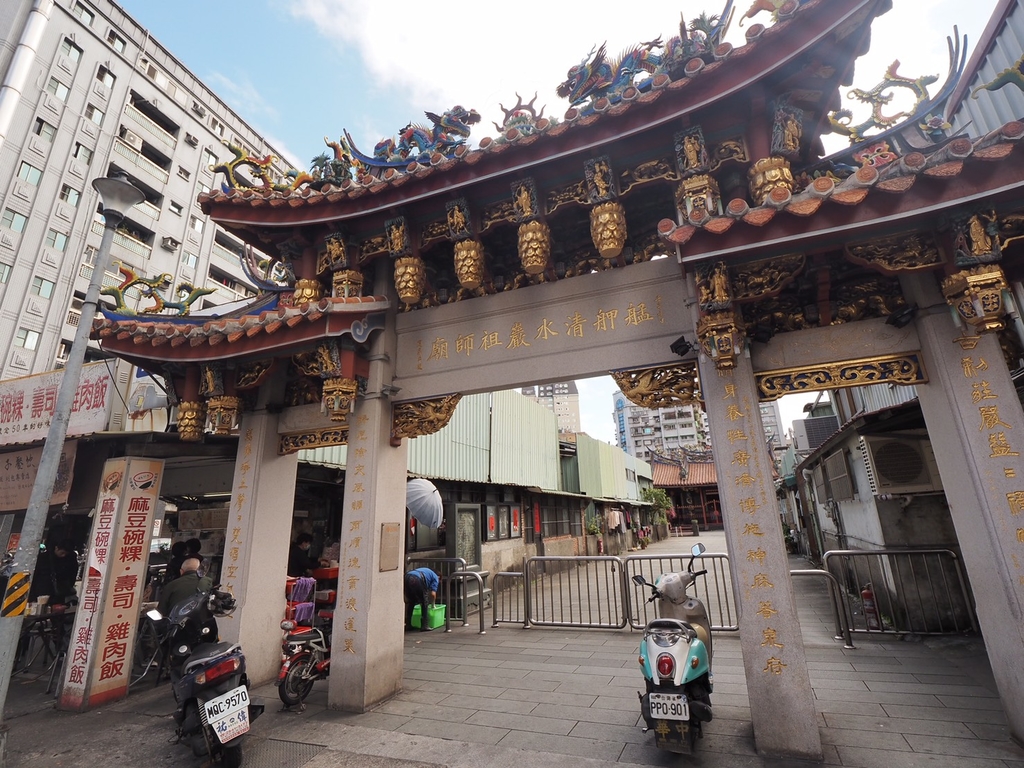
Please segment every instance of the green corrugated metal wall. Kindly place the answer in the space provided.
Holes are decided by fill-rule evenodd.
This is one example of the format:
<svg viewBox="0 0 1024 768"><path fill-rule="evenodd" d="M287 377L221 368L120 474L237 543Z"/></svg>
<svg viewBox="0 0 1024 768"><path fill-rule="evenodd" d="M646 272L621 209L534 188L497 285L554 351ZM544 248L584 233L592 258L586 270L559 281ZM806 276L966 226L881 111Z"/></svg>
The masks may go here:
<svg viewBox="0 0 1024 768"><path fill-rule="evenodd" d="M492 399L491 482L498 484L533 486L551 490L560 490L560 481L557 419L551 411L514 391L493 392Z"/></svg>

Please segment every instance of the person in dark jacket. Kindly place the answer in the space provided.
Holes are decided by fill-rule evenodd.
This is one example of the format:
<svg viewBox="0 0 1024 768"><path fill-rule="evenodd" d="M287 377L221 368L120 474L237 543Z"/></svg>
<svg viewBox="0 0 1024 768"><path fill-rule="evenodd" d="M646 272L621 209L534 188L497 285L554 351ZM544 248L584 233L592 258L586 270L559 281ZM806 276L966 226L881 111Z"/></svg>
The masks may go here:
<svg viewBox="0 0 1024 768"><path fill-rule="evenodd" d="M198 558L187 558L182 565L182 575L168 584L163 588L158 606L159 612L166 618L175 605L199 592L204 592L212 588L212 580L208 577L200 577L198 573L201 563Z"/></svg>
<svg viewBox="0 0 1024 768"><path fill-rule="evenodd" d="M309 576L313 570L319 567L322 561L308 554L313 541L313 536L308 533L301 533L291 546L287 566L287 575L291 577L298 577Z"/></svg>
<svg viewBox="0 0 1024 768"><path fill-rule="evenodd" d="M186 542L178 541L173 543L170 550L171 556L166 568L163 583L168 584L182 575L182 564L188 556L188 548Z"/></svg>
<svg viewBox="0 0 1024 768"><path fill-rule="evenodd" d="M53 545L52 549L40 554L36 570L31 586L30 599L35 599L42 595L49 595L50 605L63 604L76 596L75 588L78 572L78 564L77 555L69 542L62 541Z"/></svg>
<svg viewBox="0 0 1024 768"><path fill-rule="evenodd" d="M429 631L429 607L434 604L439 583L439 576L429 568L423 567L408 571L405 576L405 601L406 605L405 622L406 631L412 630L412 615L417 604L421 606L421 622L420 631Z"/></svg>

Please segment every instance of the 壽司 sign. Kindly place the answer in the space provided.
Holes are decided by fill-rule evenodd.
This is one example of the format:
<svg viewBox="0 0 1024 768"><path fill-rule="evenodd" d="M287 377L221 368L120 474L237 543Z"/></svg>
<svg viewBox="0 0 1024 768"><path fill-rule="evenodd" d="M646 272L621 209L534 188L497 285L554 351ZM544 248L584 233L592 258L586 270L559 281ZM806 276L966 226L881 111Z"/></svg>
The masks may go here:
<svg viewBox="0 0 1024 768"><path fill-rule="evenodd" d="M46 437L56 406L57 395L64 372L58 370L0 382L0 446L32 442ZM68 437L85 435L106 430L114 394L114 383L111 371L104 361L83 366L70 417L67 433Z"/></svg>

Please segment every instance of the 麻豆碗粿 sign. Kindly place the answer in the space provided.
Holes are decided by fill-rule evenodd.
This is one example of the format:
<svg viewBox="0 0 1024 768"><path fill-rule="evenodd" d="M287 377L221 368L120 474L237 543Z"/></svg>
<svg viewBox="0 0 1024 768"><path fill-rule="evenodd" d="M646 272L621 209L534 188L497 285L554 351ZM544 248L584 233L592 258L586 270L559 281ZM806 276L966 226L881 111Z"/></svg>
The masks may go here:
<svg viewBox="0 0 1024 768"><path fill-rule="evenodd" d="M57 395L64 372L59 370L0 382L0 446L32 442L46 438L50 423L56 410ZM106 429L113 397L114 384L112 374L104 361L83 366L73 403L67 433L69 437L95 433Z"/></svg>

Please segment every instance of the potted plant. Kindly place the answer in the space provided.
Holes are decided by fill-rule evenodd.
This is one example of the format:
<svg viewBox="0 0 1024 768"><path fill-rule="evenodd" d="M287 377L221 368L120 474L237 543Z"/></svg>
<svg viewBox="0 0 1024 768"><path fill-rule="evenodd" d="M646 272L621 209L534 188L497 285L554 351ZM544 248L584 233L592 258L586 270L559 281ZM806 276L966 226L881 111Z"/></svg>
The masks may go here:
<svg viewBox="0 0 1024 768"><path fill-rule="evenodd" d="M651 504L652 519L656 530L656 540L668 539L668 510L672 508L672 504L666 492L659 488L642 488L641 493L641 498Z"/></svg>
<svg viewBox="0 0 1024 768"><path fill-rule="evenodd" d="M788 553L793 554L797 554L797 545L798 543L794 532L789 524L783 521L782 525L783 527L784 539L786 547Z"/></svg>
<svg viewBox="0 0 1024 768"><path fill-rule="evenodd" d="M595 517L591 517L586 520L585 527L586 538L587 540L586 551L588 555L595 555L600 554L598 543L601 531L599 520Z"/></svg>

